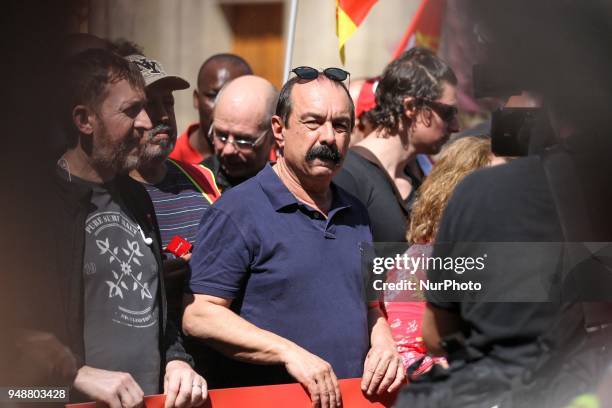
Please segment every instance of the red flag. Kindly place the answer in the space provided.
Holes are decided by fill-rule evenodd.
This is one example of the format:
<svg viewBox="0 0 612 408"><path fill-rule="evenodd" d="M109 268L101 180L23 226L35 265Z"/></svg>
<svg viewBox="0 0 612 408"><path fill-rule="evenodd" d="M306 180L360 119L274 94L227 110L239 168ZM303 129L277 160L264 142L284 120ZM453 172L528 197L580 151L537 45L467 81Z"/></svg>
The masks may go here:
<svg viewBox="0 0 612 408"><path fill-rule="evenodd" d="M428 48L435 52L438 50L443 16L446 4L445 0L422 0L405 34L393 55L392 59L395 59L408 49L417 46Z"/></svg>

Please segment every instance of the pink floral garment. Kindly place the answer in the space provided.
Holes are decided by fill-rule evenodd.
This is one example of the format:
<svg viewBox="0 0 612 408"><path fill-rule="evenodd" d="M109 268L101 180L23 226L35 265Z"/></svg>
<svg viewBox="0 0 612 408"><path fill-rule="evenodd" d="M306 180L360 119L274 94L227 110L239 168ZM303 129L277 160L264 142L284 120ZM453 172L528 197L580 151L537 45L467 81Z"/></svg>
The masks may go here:
<svg viewBox="0 0 612 408"><path fill-rule="evenodd" d="M422 320L425 309L425 300L424 295L420 290L414 291L385 291L384 302L388 322L391 328L393 337L406 368L424 357L423 361L412 376L417 376L428 371L436 363L446 365L445 358L428 356L422 337ZM399 282L404 279L414 282L418 289L418 281L426 279L426 271L422 269L413 270L411 266L389 270L387 274L387 282ZM414 244L404 253L409 257L427 257L431 255L433 247L431 244Z"/></svg>

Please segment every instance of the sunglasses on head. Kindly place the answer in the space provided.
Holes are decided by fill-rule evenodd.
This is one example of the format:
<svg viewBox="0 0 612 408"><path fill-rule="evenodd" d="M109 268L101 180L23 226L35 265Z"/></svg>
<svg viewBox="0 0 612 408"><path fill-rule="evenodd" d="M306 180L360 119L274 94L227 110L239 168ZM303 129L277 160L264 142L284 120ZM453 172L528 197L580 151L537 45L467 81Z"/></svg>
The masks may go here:
<svg viewBox="0 0 612 408"><path fill-rule="evenodd" d="M327 68L322 71L320 71L314 68L306 66L301 66L293 69L292 71L298 78L306 80L313 80L322 74L331 80L341 82L347 79L347 77L350 78L350 73L342 69L333 67Z"/></svg>
<svg viewBox="0 0 612 408"><path fill-rule="evenodd" d="M455 106L446 104L440 102L434 101L427 99L422 99L423 104L427 106L433 110L443 121L449 123L455 119L457 114L458 114L458 110Z"/></svg>

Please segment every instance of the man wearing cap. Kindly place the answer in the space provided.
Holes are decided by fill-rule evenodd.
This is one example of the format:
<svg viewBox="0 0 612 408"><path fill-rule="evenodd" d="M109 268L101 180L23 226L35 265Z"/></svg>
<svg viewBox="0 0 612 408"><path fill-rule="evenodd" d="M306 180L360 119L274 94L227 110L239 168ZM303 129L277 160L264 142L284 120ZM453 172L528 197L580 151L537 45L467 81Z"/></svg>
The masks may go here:
<svg viewBox="0 0 612 408"><path fill-rule="evenodd" d="M197 78L197 87L193 93L193 105L199 114L199 122L190 125L178 139L176 146L169 157L189 163L198 164L214 154L212 142L208 137L208 133L212 120L212 113L217 95L223 86L230 81L244 75L252 75L252 70L248 63L238 55L226 53L212 55L200 67Z"/></svg>
<svg viewBox="0 0 612 408"><path fill-rule="evenodd" d="M140 182L146 189L154 205L160 231L162 248L167 249L173 238L177 237L187 242L181 245L192 245L195 241L198 226L202 215L220 195L210 170L203 166L191 164L168 158L175 145L177 136L173 91L188 89L190 84L182 78L167 74L159 62L138 53L124 57L139 68L145 80L147 102L146 109L154 128L144 133L143 149L138 167L130 173L131 177ZM190 252L173 254L169 249L165 253L164 268L169 314L178 321L182 307L182 285L189 268ZM130 49L124 44L123 51L141 51L136 48Z"/></svg>
<svg viewBox="0 0 612 408"><path fill-rule="evenodd" d="M238 386L299 381L308 390L315 406L334 407L341 404L337 378L362 377L361 389L370 394L396 390L405 376L389 327L376 303L369 306L363 295L365 287L361 270L360 243L371 241L366 209L356 199L331 183L332 176L340 169L354 121L354 108L346 87L342 83L349 73L335 68L320 73L313 68L301 67L293 71L299 76L288 81L281 90L275 114L272 118L272 131L282 154L274 166L267 165L255 176L224 194L203 217L194 254L183 322L184 333L202 339L221 353L211 375L218 386Z"/></svg>

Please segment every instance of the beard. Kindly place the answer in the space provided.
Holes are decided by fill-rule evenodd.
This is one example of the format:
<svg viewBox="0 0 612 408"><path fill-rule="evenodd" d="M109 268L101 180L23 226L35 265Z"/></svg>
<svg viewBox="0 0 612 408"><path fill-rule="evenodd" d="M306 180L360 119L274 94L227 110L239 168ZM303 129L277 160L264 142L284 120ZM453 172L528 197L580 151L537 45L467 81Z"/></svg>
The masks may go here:
<svg viewBox="0 0 612 408"><path fill-rule="evenodd" d="M176 130L170 126L165 124L160 124L146 133L145 136L144 145L141 157L141 162L147 162L158 159L166 159L174 149L176 142ZM169 135L168 139L163 139L155 142L154 139L159 133L164 133Z"/></svg>
<svg viewBox="0 0 612 408"><path fill-rule="evenodd" d="M140 145L142 136L138 136L136 129L131 129L129 134L127 134L119 140L113 142L109 136L106 127L102 125L101 132L104 136L99 137L97 143L94 144L91 154L91 159L95 166L103 169L114 174L123 174L135 169L138 167L140 161L141 149Z"/></svg>

